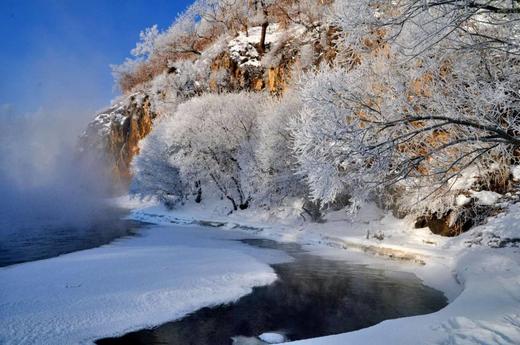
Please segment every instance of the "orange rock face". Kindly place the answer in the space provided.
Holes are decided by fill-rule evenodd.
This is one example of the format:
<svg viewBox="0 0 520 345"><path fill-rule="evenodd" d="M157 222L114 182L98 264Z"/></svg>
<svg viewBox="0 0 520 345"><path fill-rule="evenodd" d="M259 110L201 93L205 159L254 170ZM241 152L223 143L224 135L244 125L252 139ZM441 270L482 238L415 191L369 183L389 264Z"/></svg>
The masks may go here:
<svg viewBox="0 0 520 345"><path fill-rule="evenodd" d="M114 184L121 187L126 187L130 182L132 175L130 167L132 159L139 153L139 142L151 132L153 122L158 115L151 110L151 105L148 96L141 94L135 94L126 99L103 112L97 115L94 121L90 123L80 140L80 150L90 155L94 155L96 160L102 161L113 178Z"/></svg>

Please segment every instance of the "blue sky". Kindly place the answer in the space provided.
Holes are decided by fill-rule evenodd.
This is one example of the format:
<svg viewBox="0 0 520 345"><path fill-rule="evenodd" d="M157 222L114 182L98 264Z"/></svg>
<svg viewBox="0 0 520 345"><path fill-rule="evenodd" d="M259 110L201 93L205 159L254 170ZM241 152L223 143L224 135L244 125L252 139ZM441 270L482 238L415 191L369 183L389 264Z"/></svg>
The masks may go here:
<svg viewBox="0 0 520 345"><path fill-rule="evenodd" d="M167 28L179 12L183 11L192 1L186 0L0 0L0 35L2 43L0 49L0 111L15 113L30 113L38 110L51 111L55 109L66 110L72 114L76 112L94 111L107 105L118 94L113 88L113 82L109 65L122 62L134 46L139 37L139 31L156 23L161 30Z"/></svg>

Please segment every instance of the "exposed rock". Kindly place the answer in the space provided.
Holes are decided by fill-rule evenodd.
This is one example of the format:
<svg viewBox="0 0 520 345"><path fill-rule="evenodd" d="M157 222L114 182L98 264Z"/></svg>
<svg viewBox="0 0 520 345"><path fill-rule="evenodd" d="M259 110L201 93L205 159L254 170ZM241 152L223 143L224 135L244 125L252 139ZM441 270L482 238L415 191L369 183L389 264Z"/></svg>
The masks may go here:
<svg viewBox="0 0 520 345"><path fill-rule="evenodd" d="M450 225L449 220L449 214L440 217L440 218L435 215L422 216L418 218L415 224L415 228L422 228L427 227L435 234L443 236L456 236L465 231L463 224L457 223Z"/></svg>
<svg viewBox="0 0 520 345"><path fill-rule="evenodd" d="M257 41L258 28L250 28L249 35L241 33L224 47L221 52L214 55L201 65L209 66L207 80L194 81L200 90L189 97L208 91L212 92L267 91L274 95L280 95L286 90L294 67L300 64L302 45L313 47L314 56L307 68L318 65L324 61L333 61L335 54L332 41L335 39L336 29L330 29L322 33L318 27L311 32L299 24L283 29L275 24L269 26L266 41L266 50L264 54L259 54ZM154 119L161 115L151 110L161 108L151 103L151 99L156 99L147 85L141 85L138 92L125 96L117 103L98 114L85 131L80 140L80 150L98 158L113 177L116 185L127 187L132 177L131 161L139 152L139 142L151 132ZM178 73L177 68L171 67L166 73ZM325 41L319 38L325 34Z"/></svg>
<svg viewBox="0 0 520 345"><path fill-rule="evenodd" d="M415 228L422 228L427 227L435 234L451 237L459 235L462 233L467 231L474 226L482 224L487 218L500 212L501 208L494 205L483 205L478 203L476 199L472 199L469 203L465 204L461 209L455 210L451 210L445 214L439 216L435 213L418 217L415 224Z"/></svg>
<svg viewBox="0 0 520 345"><path fill-rule="evenodd" d="M80 139L80 151L86 154L93 155L99 160L105 163L109 172L112 176L116 185L123 186L127 186L130 181L131 177L130 165L133 157L139 153L139 141L149 134L152 128L153 121L158 115L151 110L151 105L148 96L143 93L136 93L125 98L111 107L98 114L94 120L90 123Z"/></svg>

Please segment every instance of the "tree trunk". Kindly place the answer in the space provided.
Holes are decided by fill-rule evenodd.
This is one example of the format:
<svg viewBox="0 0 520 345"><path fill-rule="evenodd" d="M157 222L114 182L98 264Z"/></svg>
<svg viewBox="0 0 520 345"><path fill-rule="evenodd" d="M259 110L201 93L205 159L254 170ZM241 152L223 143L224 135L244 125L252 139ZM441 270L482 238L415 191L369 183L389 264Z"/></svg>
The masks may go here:
<svg viewBox="0 0 520 345"><path fill-rule="evenodd" d="M231 197L227 195L226 194L226 198L231 202L233 206L233 210L236 211L238 210L237 204L236 204L235 200Z"/></svg>
<svg viewBox="0 0 520 345"><path fill-rule="evenodd" d="M240 210L244 210L248 208L251 200L250 196L245 202L246 203L243 203L239 206Z"/></svg>
<svg viewBox="0 0 520 345"><path fill-rule="evenodd" d="M262 55L265 53L265 48L266 35L267 29L269 25L268 21L267 21L263 23L261 27L262 27L261 35L259 45L259 54Z"/></svg>
<svg viewBox="0 0 520 345"><path fill-rule="evenodd" d="M196 203L200 203L202 200L202 193L201 182L199 181L198 180L195 184L195 185L197 189L195 201Z"/></svg>

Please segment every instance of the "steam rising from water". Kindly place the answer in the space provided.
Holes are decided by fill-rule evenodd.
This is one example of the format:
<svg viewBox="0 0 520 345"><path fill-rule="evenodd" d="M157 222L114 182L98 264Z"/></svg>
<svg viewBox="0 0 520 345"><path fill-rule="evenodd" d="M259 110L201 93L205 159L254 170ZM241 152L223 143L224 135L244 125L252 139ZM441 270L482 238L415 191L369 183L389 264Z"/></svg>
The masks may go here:
<svg viewBox="0 0 520 345"><path fill-rule="evenodd" d="M34 114L23 116L16 115L4 106L0 114L0 236L52 224L52 226L87 226L102 210L100 198L106 186L94 166L79 162L75 148L78 135L85 124L77 114L55 113L50 114L43 111Z"/></svg>

